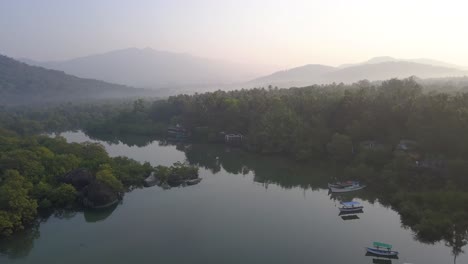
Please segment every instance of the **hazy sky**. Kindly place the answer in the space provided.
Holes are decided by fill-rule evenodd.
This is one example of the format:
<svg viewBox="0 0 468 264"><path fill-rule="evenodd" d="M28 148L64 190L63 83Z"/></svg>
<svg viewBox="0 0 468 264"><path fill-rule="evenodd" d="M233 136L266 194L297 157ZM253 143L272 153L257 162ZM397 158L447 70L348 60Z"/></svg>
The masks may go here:
<svg viewBox="0 0 468 264"><path fill-rule="evenodd" d="M387 55L402 58L413 58L426 57L468 66L468 1L394 0L383 1L375 0L330 0L324 1L302 0L266 0L262 1L248 0L169 0L165 1L147 0L0 0L0 53L15 57L26 57L41 60L64 59L130 47L151 47L155 49L189 53L205 57L218 58L239 62L279 65L286 67L315 63L334 65L365 60L371 57Z"/></svg>

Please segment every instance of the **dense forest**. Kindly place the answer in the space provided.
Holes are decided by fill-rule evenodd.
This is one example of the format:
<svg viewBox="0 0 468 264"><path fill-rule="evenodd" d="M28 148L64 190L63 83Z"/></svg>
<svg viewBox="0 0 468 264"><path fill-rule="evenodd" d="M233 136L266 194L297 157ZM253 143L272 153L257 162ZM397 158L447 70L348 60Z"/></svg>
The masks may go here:
<svg viewBox="0 0 468 264"><path fill-rule="evenodd" d="M109 119L87 125L86 129L90 131L112 133L130 133L152 135L159 134L163 135L167 126L179 124L191 131L192 140L215 141L219 139L219 133L242 133L245 137L244 146L253 152L287 155L299 160L307 160L328 157L346 165L359 156L359 149L378 151L385 161L389 160L384 156L392 154L399 145L415 160L459 161L468 158L468 94L462 93L449 94L436 92L425 93L419 84L412 79L399 80L393 79L377 85L364 81L348 86L341 84L285 89L256 89L225 92L221 91L210 93L191 95L180 95L151 103L140 100Z"/></svg>
<svg viewBox="0 0 468 264"><path fill-rule="evenodd" d="M8 109L0 114L1 126L24 135L40 132L48 132L75 129L82 129L92 135L106 135L107 139L119 135L145 135L151 137L163 137L168 126L179 124L190 132L192 142L223 142L223 133L238 133L244 135L243 148L253 152L274 155L285 155L300 161L321 160L330 160L349 169L349 174L371 179L382 177L396 181L404 178L405 184L418 188L418 184L411 183L400 174L395 176L380 174L385 168L403 167L426 173L443 174L451 185L465 186L468 179L465 175L468 171L468 93L457 93L425 92L417 82L411 78L402 80L393 79L377 85L364 81L351 85L337 84L285 89L257 89L174 96L166 100L111 103L96 105L69 104L58 107ZM399 187L403 182L395 182Z"/></svg>

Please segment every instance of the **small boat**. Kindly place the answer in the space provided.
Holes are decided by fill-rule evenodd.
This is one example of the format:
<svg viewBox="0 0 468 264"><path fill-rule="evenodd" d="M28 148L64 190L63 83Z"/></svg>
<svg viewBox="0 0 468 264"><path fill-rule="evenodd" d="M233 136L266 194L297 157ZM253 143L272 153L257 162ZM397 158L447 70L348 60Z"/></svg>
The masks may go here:
<svg viewBox="0 0 468 264"><path fill-rule="evenodd" d="M394 258L398 256L399 252L390 250L392 249L392 245L387 244L379 242L373 242L373 248L370 247L366 247L366 251L371 254L378 256L390 258Z"/></svg>
<svg viewBox="0 0 468 264"><path fill-rule="evenodd" d="M350 213L353 212L359 212L363 210L363 206L358 202L353 201L349 202L341 202L342 206L342 207L339 208L340 212Z"/></svg>
<svg viewBox="0 0 468 264"><path fill-rule="evenodd" d="M359 182L357 181L347 181L345 182L337 182L333 184L332 183L328 183L328 188L343 188L355 185L359 185Z"/></svg>
<svg viewBox="0 0 468 264"><path fill-rule="evenodd" d="M342 193L354 191L360 190L366 187L365 185L355 184L356 185L347 186L349 187L344 187L340 188L330 187L330 191L333 193Z"/></svg>

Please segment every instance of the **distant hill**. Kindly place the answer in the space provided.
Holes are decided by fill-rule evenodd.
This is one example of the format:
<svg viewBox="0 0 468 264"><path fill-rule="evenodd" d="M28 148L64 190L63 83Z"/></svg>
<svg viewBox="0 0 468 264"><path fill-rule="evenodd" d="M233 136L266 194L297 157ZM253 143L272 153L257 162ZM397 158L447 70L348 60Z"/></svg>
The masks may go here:
<svg viewBox="0 0 468 264"><path fill-rule="evenodd" d="M5 56L0 55L0 105L29 104L35 104L55 102L83 101L101 99L150 96L156 96L156 92L151 90L139 89L104 82L90 79L84 79L65 74L64 72L28 65Z"/></svg>
<svg viewBox="0 0 468 264"><path fill-rule="evenodd" d="M239 82L243 82L270 71L271 67L264 68L262 71L261 66L238 64L192 56L188 54L160 51L149 48L142 49L134 48L115 51L68 60L62 61L39 62L26 59L20 59L29 64L40 66L51 69L60 70L79 77L96 79L114 83L154 89L167 88L177 88L191 86L212 86Z"/></svg>
<svg viewBox="0 0 468 264"><path fill-rule="evenodd" d="M261 86L266 86L271 85L280 87L301 86L305 86L314 84L339 83L352 83L357 81L366 79L372 81L384 80L394 78L406 78L412 76L416 76L420 78L429 78L458 77L468 75L468 72L457 68L433 65L438 61L432 61L425 59L416 60L427 63L420 63L395 59L390 57L377 57L363 63L357 64L348 64L337 67L333 67L322 65L308 65L274 73L270 75L255 79L245 84L246 87ZM437 62L442 66L443 62Z"/></svg>
<svg viewBox="0 0 468 264"><path fill-rule="evenodd" d="M395 58L388 56L381 56L379 57L375 57L363 62L355 64L344 64L337 67L339 68L343 68L367 64L375 64L387 62L410 62L436 66L451 68L462 70L466 70L466 67L464 67L457 65L436 60L424 58L410 59L401 59Z"/></svg>
<svg viewBox="0 0 468 264"><path fill-rule="evenodd" d="M301 86L304 84L311 84L320 81L325 74L330 73L336 70L336 68L330 66L315 64L311 64L283 71L279 71L267 76L262 77L252 80L248 85L259 85L272 84L275 86L285 87L294 86Z"/></svg>
<svg viewBox="0 0 468 264"><path fill-rule="evenodd" d="M420 78L434 78L447 77L462 76L467 74L467 72L452 68L443 67L411 62L397 61L392 61L390 62L384 62L372 64L366 64L344 68L328 73L322 77L325 82L342 82L347 83L354 82L365 79L372 81L379 80L384 80L394 78L404 78L412 76L416 76Z"/></svg>

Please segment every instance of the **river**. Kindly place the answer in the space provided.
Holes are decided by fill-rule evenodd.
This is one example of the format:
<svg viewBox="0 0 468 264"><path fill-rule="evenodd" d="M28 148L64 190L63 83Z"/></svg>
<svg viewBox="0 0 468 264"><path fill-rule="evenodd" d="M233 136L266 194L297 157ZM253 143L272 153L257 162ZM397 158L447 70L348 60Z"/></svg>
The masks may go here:
<svg viewBox="0 0 468 264"><path fill-rule="evenodd" d="M364 213L358 215L359 219L343 220L338 214L339 199L330 196L326 188L331 168L327 169L319 165L298 164L279 157L262 157L221 146L197 145L178 147L155 141L145 144L126 144L116 141L112 143L91 139L82 132L68 132L60 134L70 142L96 141L102 143L111 156L126 156L142 162L148 161L153 165L170 165L177 161L187 161L200 167L200 176L204 179L197 185L164 190L156 186L132 191L126 194L121 203L107 210L65 213L49 217L32 230L28 230L0 243L0 263L162 263L304 263L331 264L394 263L437 264L454 263L451 248L442 243L426 244L415 239L411 229L402 226L399 214L377 200L349 196L364 205ZM374 240L394 244L394 249L400 251L399 259L378 263L373 257L365 256L364 246L370 246ZM462 254L457 257L457 263L468 263L468 255Z"/></svg>

